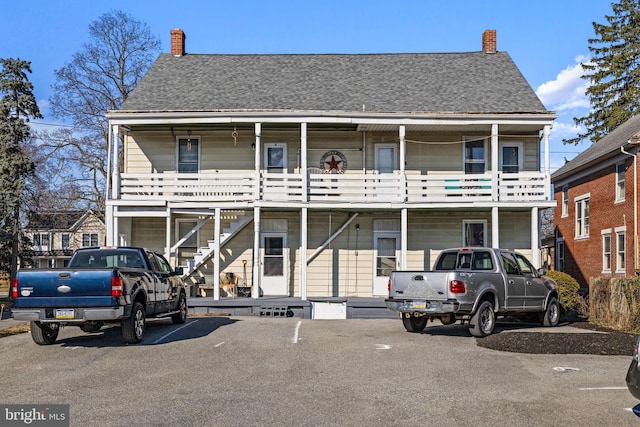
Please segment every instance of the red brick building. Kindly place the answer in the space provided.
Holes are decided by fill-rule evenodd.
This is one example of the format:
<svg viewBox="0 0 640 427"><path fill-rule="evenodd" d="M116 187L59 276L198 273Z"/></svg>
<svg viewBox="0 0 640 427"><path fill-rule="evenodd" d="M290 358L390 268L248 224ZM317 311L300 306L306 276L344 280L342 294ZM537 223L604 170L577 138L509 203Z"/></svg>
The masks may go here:
<svg viewBox="0 0 640 427"><path fill-rule="evenodd" d="M623 124L552 174L551 181L554 187L554 197L557 203L554 214L555 242L555 269L565 272L575 278L583 288L587 287L591 277L615 277L634 276L640 269L638 259L638 155L640 151L640 116L636 116Z"/></svg>

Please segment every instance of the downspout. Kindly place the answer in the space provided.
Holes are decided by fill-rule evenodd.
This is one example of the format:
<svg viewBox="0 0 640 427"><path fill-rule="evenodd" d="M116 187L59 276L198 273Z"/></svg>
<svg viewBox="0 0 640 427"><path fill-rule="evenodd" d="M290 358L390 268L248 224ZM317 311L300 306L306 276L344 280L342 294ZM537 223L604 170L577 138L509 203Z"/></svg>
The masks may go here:
<svg viewBox="0 0 640 427"><path fill-rule="evenodd" d="M634 172L634 190L633 194L634 218L634 270L638 270L638 252L638 217L637 194L638 187L637 182L637 155L628 152L624 150L624 146L620 147L622 153L629 156L633 156ZM630 139L627 143L631 143Z"/></svg>

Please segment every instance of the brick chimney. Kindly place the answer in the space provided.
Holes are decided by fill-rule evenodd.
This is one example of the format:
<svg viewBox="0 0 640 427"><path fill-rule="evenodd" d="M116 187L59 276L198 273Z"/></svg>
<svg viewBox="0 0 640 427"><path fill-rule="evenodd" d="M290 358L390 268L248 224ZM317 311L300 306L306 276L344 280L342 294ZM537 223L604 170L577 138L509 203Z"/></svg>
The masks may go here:
<svg viewBox="0 0 640 427"><path fill-rule="evenodd" d="M171 54L174 56L181 56L185 55L185 41L186 37L184 33L181 29L177 28L170 31L171 37Z"/></svg>
<svg viewBox="0 0 640 427"><path fill-rule="evenodd" d="M496 39L496 30L484 30L482 37L482 49L483 53L496 53L497 51L496 44L497 46Z"/></svg>

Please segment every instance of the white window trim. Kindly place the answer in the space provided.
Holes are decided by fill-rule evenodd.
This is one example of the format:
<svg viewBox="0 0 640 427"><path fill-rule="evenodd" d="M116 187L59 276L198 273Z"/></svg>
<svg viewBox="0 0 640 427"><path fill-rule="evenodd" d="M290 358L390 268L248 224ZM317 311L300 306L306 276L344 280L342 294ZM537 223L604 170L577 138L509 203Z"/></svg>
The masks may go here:
<svg viewBox="0 0 640 427"><path fill-rule="evenodd" d="M555 269L558 271L564 271L564 264L565 258L563 255L562 259L562 263L560 263L560 255L559 255L561 251L558 249L561 245L563 249L562 252L564 254L566 249L565 243L565 239L562 237L557 239L556 243L555 252L556 250L555 257ZM562 268L560 270L559 265L562 264Z"/></svg>
<svg viewBox="0 0 640 427"><path fill-rule="evenodd" d="M175 167L176 173L178 173L179 167L179 144L180 140L186 139L186 140L190 139L197 142L198 146L198 152L197 154L198 158L197 173L199 173L201 169L201 140L200 136L188 135L177 135L175 142Z"/></svg>
<svg viewBox="0 0 640 427"><path fill-rule="evenodd" d="M465 234L467 224L476 224L480 223L483 225L483 229L484 247L488 247L487 223L488 224L487 220L477 219L479 220L463 220L462 223L462 246L468 246L466 239L466 232Z"/></svg>
<svg viewBox="0 0 640 427"><path fill-rule="evenodd" d="M484 173L486 173L489 167L488 164L488 137L468 136L463 137L462 152L462 172L465 173L465 166L467 162L465 153L466 143L475 141L482 140L484 145L484 156L483 160L484 166Z"/></svg>
<svg viewBox="0 0 640 427"><path fill-rule="evenodd" d="M569 204L568 189L569 189L568 185L564 185L562 188L561 195L562 199L561 200L561 208L562 210L561 217L568 217L568 210Z"/></svg>
<svg viewBox="0 0 640 427"><path fill-rule="evenodd" d="M619 227L615 227L614 231L616 235L616 268L614 272L624 274L626 271L626 260L627 256L626 247L627 242L626 235L626 226ZM621 252L618 244L620 235L624 235L625 242L625 246L622 251L625 256L625 263L620 267L620 259L619 255Z"/></svg>
<svg viewBox="0 0 640 427"><path fill-rule="evenodd" d="M615 164L615 185L614 189L615 193L615 203L625 202L625 193L626 189L625 174L626 170L624 162ZM621 197L619 194L618 187L619 178L618 173L619 175L618 169L621 165L623 167L622 174L623 189Z"/></svg>
<svg viewBox="0 0 640 427"><path fill-rule="evenodd" d="M590 199L590 193L579 196L573 199L576 206L575 211L575 240L586 239L589 237L589 230L587 230L586 234L579 234L578 219L578 204ZM582 227L584 230L584 216L582 219L583 226ZM584 208L583 211L584 214Z"/></svg>
<svg viewBox="0 0 640 427"><path fill-rule="evenodd" d="M503 147L511 147L513 146L518 147L518 169L521 173L524 169L524 143L521 141L506 141L502 142L499 142L499 170L502 171L503 167Z"/></svg>
<svg viewBox="0 0 640 427"><path fill-rule="evenodd" d="M602 274L611 274L611 267L613 263L612 253L611 251L612 247L611 236L611 229L607 229L605 230L601 230L602 240ZM605 261L606 261L605 252L604 248L605 248L604 241L605 243L605 238L609 238L609 268L606 268Z"/></svg>
<svg viewBox="0 0 640 427"><path fill-rule="evenodd" d="M288 173L288 144L284 142L275 142L273 143L265 143L263 146L264 151L263 154L263 170L268 172L268 157L270 148L282 148L283 152L283 167L280 172L284 173ZM274 170L272 173L276 172Z"/></svg>

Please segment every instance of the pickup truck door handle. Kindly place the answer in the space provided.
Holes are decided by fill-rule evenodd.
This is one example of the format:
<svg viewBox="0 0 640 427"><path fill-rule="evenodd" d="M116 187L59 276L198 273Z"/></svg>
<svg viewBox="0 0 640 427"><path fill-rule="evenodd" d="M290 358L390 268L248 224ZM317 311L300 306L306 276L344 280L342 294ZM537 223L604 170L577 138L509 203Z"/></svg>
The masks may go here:
<svg viewBox="0 0 640 427"><path fill-rule="evenodd" d="M515 282L514 281L510 279L509 281L508 279L508 284L513 285Z"/></svg>

